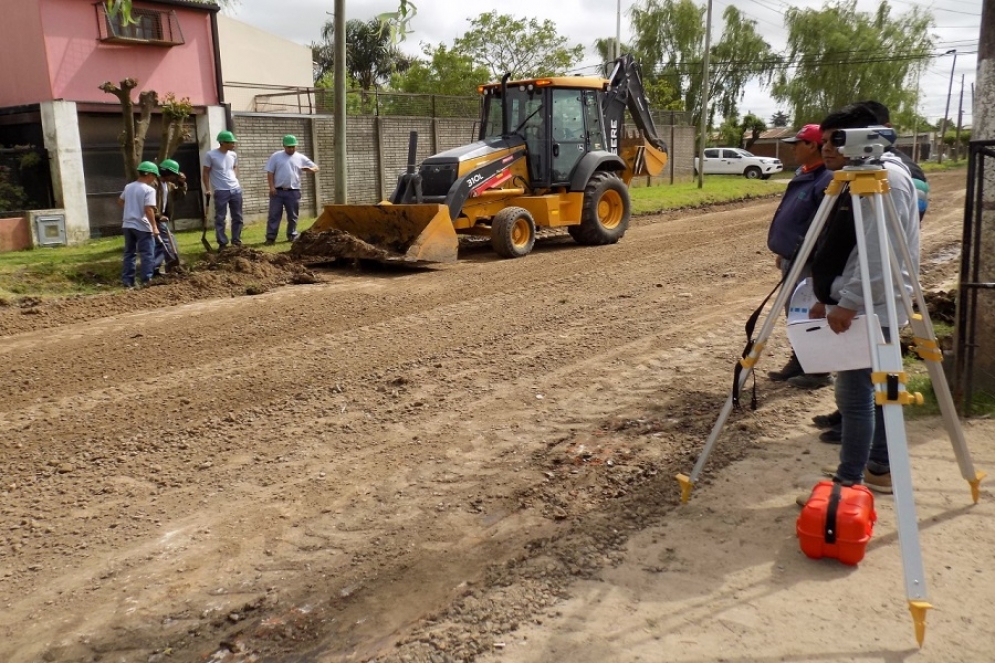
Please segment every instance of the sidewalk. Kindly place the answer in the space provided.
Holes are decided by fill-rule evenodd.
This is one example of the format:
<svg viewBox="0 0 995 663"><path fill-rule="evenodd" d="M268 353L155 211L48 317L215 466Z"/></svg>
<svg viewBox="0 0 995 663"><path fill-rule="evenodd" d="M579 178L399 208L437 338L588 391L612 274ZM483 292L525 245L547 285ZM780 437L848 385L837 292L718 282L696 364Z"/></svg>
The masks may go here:
<svg viewBox="0 0 995 663"><path fill-rule="evenodd" d="M766 663L771 661L965 663L995 661L995 420L981 420L963 425L976 469L988 472L978 505L972 504L968 484L962 479L941 418L907 422L921 544L930 603L924 647L918 648L907 604L892 496L876 496L877 524L865 558L857 568L831 560L811 561L801 552L795 534L796 496L820 480L819 466L834 462L838 447L819 443L809 426L790 439L766 440L762 450L722 470L711 485L696 487L689 503L669 516L664 525L631 538L625 563L604 573L603 582L584 582L572 587L573 598L552 609L543 624L521 628L494 654L479 659L488 663L596 663L637 661Z"/></svg>

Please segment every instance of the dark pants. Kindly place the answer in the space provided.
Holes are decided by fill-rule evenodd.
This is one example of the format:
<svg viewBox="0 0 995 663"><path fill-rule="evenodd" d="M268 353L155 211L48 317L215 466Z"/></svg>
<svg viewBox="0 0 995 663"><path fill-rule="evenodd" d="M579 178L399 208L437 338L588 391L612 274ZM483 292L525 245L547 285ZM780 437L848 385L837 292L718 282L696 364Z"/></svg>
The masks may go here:
<svg viewBox="0 0 995 663"><path fill-rule="evenodd" d="M242 190L216 190L214 194L216 239L220 248L228 244L228 239L225 232L226 213L230 210L231 218L231 240L234 245L241 245L240 237L243 225L243 197Z"/></svg>
<svg viewBox="0 0 995 663"><path fill-rule="evenodd" d="M127 288L135 285L136 267L136 255L140 258L141 272L141 283L147 283L152 277L154 266L154 239L151 231L142 231L130 228L123 229L125 243L123 260L122 281Z"/></svg>
<svg viewBox="0 0 995 663"><path fill-rule="evenodd" d="M875 404L875 391L871 379L871 368L837 372L836 391L836 404L842 415L842 438L837 476L844 481L862 483L865 466L877 474L889 472L889 457L882 408ZM882 328L885 341L890 340L890 328Z"/></svg>
<svg viewBox="0 0 995 663"><path fill-rule="evenodd" d="M266 233L266 240L275 241L279 232L279 228L283 211L286 210L287 220L287 229L286 236L288 240L293 241L297 235L297 224L299 213L299 206L302 193L299 189L277 189L275 195L271 195L269 201L269 209Z"/></svg>

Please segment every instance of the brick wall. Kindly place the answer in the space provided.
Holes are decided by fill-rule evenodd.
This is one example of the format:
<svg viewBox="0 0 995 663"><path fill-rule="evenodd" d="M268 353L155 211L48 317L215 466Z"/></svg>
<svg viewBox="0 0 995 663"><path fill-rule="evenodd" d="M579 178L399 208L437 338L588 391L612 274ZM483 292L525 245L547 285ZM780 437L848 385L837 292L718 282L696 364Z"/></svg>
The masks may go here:
<svg viewBox="0 0 995 663"><path fill-rule="evenodd" d="M410 131L418 131L417 162L437 153L473 142L478 124L476 118L443 118L376 116L350 116L347 121L347 202L358 204L375 203L388 197L394 190L398 176L406 167ZM248 220L264 219L268 208L268 193L264 169L269 156L281 148L284 134L295 134L299 143L298 150L316 162L321 170L315 175L305 174L302 178L301 216L317 216L321 206L334 200L334 119L328 115L312 115L235 113L233 130L238 138L239 178L245 191L244 214ZM685 126L671 127L657 124L661 137L668 144L675 180L691 178L695 135L695 127ZM671 169L669 165L661 176L650 180L652 184L665 184L670 181ZM634 180L635 186L645 186L650 178L640 177Z"/></svg>

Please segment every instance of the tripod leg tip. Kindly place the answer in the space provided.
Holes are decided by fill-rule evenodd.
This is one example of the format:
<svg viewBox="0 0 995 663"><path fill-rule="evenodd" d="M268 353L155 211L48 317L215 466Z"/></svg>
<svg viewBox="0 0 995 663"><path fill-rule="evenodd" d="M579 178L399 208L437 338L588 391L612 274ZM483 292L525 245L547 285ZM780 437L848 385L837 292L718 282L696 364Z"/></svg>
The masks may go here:
<svg viewBox="0 0 995 663"><path fill-rule="evenodd" d="M969 481L971 488L972 498L974 503L977 504L980 497L980 482L988 475L982 471L978 471L974 479Z"/></svg>
<svg viewBox="0 0 995 663"><path fill-rule="evenodd" d="M693 487L693 483L688 475L683 474L679 474L675 477L681 487L681 503L686 504L689 500L691 492Z"/></svg>
<svg viewBox="0 0 995 663"><path fill-rule="evenodd" d="M925 625L926 611L932 609L932 605L925 601L909 600L909 608L913 618L916 638L918 644L921 648L924 640L926 624Z"/></svg>

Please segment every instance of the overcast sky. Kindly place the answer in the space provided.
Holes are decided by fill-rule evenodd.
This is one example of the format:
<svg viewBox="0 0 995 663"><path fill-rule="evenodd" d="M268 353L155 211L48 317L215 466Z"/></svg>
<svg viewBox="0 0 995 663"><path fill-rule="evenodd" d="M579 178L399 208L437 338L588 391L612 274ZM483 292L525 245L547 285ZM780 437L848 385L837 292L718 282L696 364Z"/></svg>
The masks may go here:
<svg viewBox="0 0 995 663"><path fill-rule="evenodd" d="M588 56L575 73L592 74L597 62L592 44L596 38L615 36L619 5L621 9L621 36L624 44L631 35L627 11L635 3L630 0L486 0L416 0L417 13L409 26L414 30L401 47L412 55L421 55L420 43L450 44L469 29L469 20L492 10L519 18L551 19L561 34L586 47ZM893 18L918 6L934 13L936 56L921 81L920 112L932 122L942 117L948 101L948 90L952 82L948 117L956 121L962 75L964 82L964 124L970 125L972 118L971 87L975 81L982 0L934 0L930 1L890 0ZM304 45L319 40L322 25L331 18L334 0L236 0L237 4L225 13L238 20ZM784 48L787 35L782 16L789 6L820 8L824 3L819 0L713 0L713 41L718 38L722 12L731 3L756 23L758 29L776 51ZM768 92L752 86L740 104L741 115L751 111L767 120L778 110L790 110L771 99ZM382 12L396 11L399 2L395 0L346 0L346 18L367 20ZM858 11L874 12L880 3L875 0L857 0ZM944 53L956 48L956 63L953 55ZM696 0L703 6L706 0Z"/></svg>

